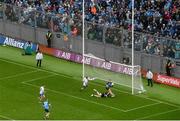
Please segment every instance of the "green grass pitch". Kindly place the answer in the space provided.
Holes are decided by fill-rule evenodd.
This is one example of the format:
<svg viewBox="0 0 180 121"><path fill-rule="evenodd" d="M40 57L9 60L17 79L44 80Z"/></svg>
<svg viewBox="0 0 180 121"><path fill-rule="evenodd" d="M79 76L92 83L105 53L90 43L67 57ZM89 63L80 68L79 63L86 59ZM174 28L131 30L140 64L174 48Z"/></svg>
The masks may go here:
<svg viewBox="0 0 180 121"><path fill-rule="evenodd" d="M59 120L63 119L68 120L102 120L136 120L140 119L147 120L165 120L163 119L169 120L171 119L176 120L180 120L180 89L158 84L154 84L154 87L146 87L146 80L143 80L144 86L147 91L143 94L131 95L127 88L120 86L115 84L112 90L116 94L116 98L97 98L89 96L93 93L94 88L101 91L105 90L104 87L104 82L100 80L95 80L90 82L89 86L86 90L80 91L82 83L81 79L82 71L82 66L79 64L77 64L45 55L42 65L42 68L36 68L35 56L21 56L21 50L16 48L0 46L0 119L3 120L9 119L14 120L42 120L43 118L44 111L41 104L38 99L39 93L39 88L41 85L45 85L46 95L52 106L50 112L51 112L50 119L55 120Z"/></svg>

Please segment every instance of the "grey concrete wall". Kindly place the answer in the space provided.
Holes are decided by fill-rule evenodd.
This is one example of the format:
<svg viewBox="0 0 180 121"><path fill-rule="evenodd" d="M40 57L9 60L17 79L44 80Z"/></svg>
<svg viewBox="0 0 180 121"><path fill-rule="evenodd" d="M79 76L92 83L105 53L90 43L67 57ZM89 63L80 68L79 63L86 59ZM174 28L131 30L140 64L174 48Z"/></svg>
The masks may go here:
<svg viewBox="0 0 180 121"><path fill-rule="evenodd" d="M34 42L39 43L46 45L47 45L46 39L45 36L48 30L39 28L34 28L30 26L21 24L21 25L18 24L0 20L0 33L2 33L15 38L20 38L25 40L29 40ZM85 53L90 53L101 58L117 62L122 62L123 57L129 57L131 61L131 51L130 49L126 49L122 47L118 47L110 44L105 44L101 42L94 41L85 39ZM154 72L159 72L165 73L165 65L167 60L166 58L154 55L151 55L139 52L135 52L135 56L134 60L135 64L140 65L141 65L142 68L146 69L150 69ZM53 36L52 47L72 51L78 53L82 53L82 39L79 37L73 38L73 37L68 40L69 41L64 41L63 36L65 36L60 33L54 33ZM180 77L180 66L177 66L173 71L173 72L176 77ZM176 60L176 61L180 61L180 60Z"/></svg>

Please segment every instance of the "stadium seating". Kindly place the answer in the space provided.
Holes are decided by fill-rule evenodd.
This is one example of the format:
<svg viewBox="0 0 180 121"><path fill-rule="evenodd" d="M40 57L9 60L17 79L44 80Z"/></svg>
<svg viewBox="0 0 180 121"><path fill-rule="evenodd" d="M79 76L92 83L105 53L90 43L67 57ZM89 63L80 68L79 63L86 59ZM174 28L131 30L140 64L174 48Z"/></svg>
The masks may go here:
<svg viewBox="0 0 180 121"><path fill-rule="evenodd" d="M135 0L135 50L145 52L150 54L154 54L174 58L178 58L179 52L176 52L176 45L179 44L179 41L174 41L180 39L180 3L176 0ZM37 0L33 1L27 0L5 0L5 12L6 19L11 21L29 25L33 27L37 27L49 29L53 30L55 32L59 32L72 37L82 37L82 0L47 0L43 1ZM131 7L132 5L131 0L85 0L85 30L87 39L125 47L126 48L131 48L131 32L128 30L131 30ZM0 18L3 18L2 5L0 5ZM76 34L74 34L74 30L76 30Z"/></svg>

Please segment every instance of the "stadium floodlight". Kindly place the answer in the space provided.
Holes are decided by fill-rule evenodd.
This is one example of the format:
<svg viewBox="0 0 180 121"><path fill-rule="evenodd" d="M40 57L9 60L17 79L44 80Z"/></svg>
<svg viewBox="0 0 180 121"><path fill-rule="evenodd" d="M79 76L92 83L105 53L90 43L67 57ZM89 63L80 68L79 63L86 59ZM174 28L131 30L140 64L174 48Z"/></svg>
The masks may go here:
<svg viewBox="0 0 180 121"><path fill-rule="evenodd" d="M130 90L132 94L136 94L139 93L144 92L144 89L141 78L141 68L140 66L136 66L132 67L132 66L115 62L110 61L108 62L105 60L97 57L91 54L84 54L84 58L85 60L83 61L84 67L84 76L87 76L93 78L99 79L105 81L109 81L110 79L113 83L129 88L129 92ZM132 75L134 79L133 82L131 77Z"/></svg>

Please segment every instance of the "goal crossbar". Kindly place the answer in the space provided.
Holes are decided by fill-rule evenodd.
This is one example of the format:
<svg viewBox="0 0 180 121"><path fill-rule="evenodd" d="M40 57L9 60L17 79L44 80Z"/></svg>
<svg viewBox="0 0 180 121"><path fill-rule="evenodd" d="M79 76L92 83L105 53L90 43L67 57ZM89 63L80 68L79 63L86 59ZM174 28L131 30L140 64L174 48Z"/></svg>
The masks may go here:
<svg viewBox="0 0 180 121"><path fill-rule="evenodd" d="M84 58L83 63L85 67L85 76L92 76L100 79L101 80L108 81L110 78L113 82L114 80L114 83L124 86L134 89L134 90L143 91L143 87L141 79L141 68L139 65L133 66L119 63L111 61L106 61L106 60L95 56L91 54L84 54ZM133 76L135 77L135 81L133 82L130 77ZM131 83L134 83L134 87L130 86L133 84Z"/></svg>

